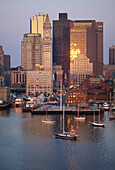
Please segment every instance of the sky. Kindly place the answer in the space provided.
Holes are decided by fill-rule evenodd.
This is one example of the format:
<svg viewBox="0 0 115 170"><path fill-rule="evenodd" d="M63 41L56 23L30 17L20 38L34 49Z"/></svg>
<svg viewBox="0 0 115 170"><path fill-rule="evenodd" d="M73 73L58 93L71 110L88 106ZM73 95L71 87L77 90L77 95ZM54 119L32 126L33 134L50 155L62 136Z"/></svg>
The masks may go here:
<svg viewBox="0 0 115 170"><path fill-rule="evenodd" d="M103 22L104 27L103 36L103 60L104 64L108 64L109 60L109 47L113 45L115 45L115 0L78 0L25 0L0 0L0 44L3 48L4 54L9 54L11 57L11 67L16 67L20 65L21 65L21 42L23 39L23 35L30 32L30 17L32 17L39 13L44 14L49 14L49 19L50 17L51 25L53 20L58 20L59 16L59 13L68 13L68 19L73 20L90 20L94 20Z"/></svg>

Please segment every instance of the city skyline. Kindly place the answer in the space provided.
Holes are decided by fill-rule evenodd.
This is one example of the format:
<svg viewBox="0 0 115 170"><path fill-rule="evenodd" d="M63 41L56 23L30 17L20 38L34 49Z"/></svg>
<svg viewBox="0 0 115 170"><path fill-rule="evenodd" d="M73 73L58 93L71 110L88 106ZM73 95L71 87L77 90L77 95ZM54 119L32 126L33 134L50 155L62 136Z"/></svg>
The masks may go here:
<svg viewBox="0 0 115 170"><path fill-rule="evenodd" d="M0 3L0 15L1 19L0 36L0 43L3 47L3 51L11 56L11 67L13 67L21 65L21 42L23 38L23 35L30 32L30 18L34 16L39 13L44 14L48 13L50 18L51 24L53 23L53 20L57 20L58 18L59 13L63 13L64 12L68 13L68 19L73 20L82 20L86 19L87 20L92 19L96 20L100 22L102 21L104 25L104 31L103 42L104 40L103 49L103 55L104 61L103 59L104 64L108 64L109 62L109 47L113 45L115 45L115 41L114 37L115 27L114 19L115 13L114 8L115 4L114 0L106 0L106 4L104 0L102 0L94 2L90 0L77 2L75 0L69 1L71 2L61 1L55 2L51 0L47 2L48 1L44 0L40 3L36 0L30 1L24 0L26 1L17 1L11 0L10 2L7 0L3 1L3 0Z"/></svg>

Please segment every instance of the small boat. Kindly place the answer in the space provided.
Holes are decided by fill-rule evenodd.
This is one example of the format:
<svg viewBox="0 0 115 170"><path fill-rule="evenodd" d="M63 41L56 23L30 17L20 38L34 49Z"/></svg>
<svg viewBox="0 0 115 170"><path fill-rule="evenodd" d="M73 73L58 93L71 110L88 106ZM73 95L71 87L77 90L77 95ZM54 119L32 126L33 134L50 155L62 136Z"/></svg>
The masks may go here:
<svg viewBox="0 0 115 170"><path fill-rule="evenodd" d="M64 125L65 121L64 116L65 118L64 109L64 104L63 106L63 133L58 133L60 134L56 133L54 134L56 138L64 139L69 140L77 140L77 136L79 136L74 133L69 132L71 133L68 132L65 132L64 129Z"/></svg>
<svg viewBox="0 0 115 170"><path fill-rule="evenodd" d="M52 124L56 122L57 121L47 119L48 110L48 106L46 112L46 120L42 120L42 123Z"/></svg>
<svg viewBox="0 0 115 170"><path fill-rule="evenodd" d="M103 104L103 108L106 112L107 111L110 109L108 104L106 102Z"/></svg>
<svg viewBox="0 0 115 170"><path fill-rule="evenodd" d="M14 104L15 107L21 107L22 105L23 99L21 98L16 98Z"/></svg>
<svg viewBox="0 0 115 170"><path fill-rule="evenodd" d="M95 113L94 111L94 116L93 120L94 118L93 122L89 122L92 126L99 127L105 127L105 123L101 122L100 119L100 112L99 110L98 121L95 121Z"/></svg>
<svg viewBox="0 0 115 170"><path fill-rule="evenodd" d="M78 105L78 109L77 116L73 118L76 120L85 120L86 118L86 116L82 115L81 117L79 114L79 102Z"/></svg>

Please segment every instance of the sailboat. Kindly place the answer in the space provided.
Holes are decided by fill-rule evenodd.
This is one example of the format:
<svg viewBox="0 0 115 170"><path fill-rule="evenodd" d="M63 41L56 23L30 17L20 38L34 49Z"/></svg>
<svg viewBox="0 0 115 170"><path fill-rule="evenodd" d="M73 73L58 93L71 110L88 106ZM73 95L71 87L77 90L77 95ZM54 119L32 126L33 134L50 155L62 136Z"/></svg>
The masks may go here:
<svg viewBox="0 0 115 170"><path fill-rule="evenodd" d="M105 125L105 123L101 122L100 119L100 112L99 110L98 121L95 121L95 113L94 111L94 116L93 120L94 118L93 122L91 122L89 123L93 126L100 127L104 127Z"/></svg>
<svg viewBox="0 0 115 170"><path fill-rule="evenodd" d="M85 120L86 118L86 116L80 116L79 113L79 101L78 104L78 109L77 116L73 118L76 120Z"/></svg>
<svg viewBox="0 0 115 170"><path fill-rule="evenodd" d="M47 116L48 112L48 108L47 106L46 113L46 120L42 120L42 123L52 124L56 122L56 121L48 119Z"/></svg>
<svg viewBox="0 0 115 170"><path fill-rule="evenodd" d="M60 134L56 133L55 136L57 138L71 140L76 140L78 135L77 135L74 133L65 132L64 129L64 125L65 121L64 116L65 118L64 109L64 104L63 107L63 133L58 133Z"/></svg>

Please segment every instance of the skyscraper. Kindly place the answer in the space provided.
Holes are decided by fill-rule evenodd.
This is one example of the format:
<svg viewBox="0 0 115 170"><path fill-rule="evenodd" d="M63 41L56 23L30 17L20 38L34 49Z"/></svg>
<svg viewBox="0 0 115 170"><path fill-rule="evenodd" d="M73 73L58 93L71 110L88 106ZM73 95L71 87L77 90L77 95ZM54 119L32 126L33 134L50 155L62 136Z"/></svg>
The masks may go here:
<svg viewBox="0 0 115 170"><path fill-rule="evenodd" d="M94 20L76 20L75 22L74 20L73 26L70 30L70 57L72 52L73 54L73 51L76 56L79 54L82 54L86 56L90 59L91 63L93 63L93 73L98 75L102 75L103 69L103 23L101 22L97 22Z"/></svg>
<svg viewBox="0 0 115 170"><path fill-rule="evenodd" d="M115 45L111 45L113 46L109 47L109 64L111 65L115 65Z"/></svg>
<svg viewBox="0 0 115 170"><path fill-rule="evenodd" d="M43 37L43 28L46 17L45 14L37 14L37 15L30 18L30 33L36 33L41 34L42 39Z"/></svg>
<svg viewBox="0 0 115 170"><path fill-rule="evenodd" d="M65 72L68 78L68 71L70 68L70 26L72 25L72 21L68 20L67 15L67 13L59 13L59 20L54 20L53 23L53 64L56 65L61 65L64 72L64 76L65 74Z"/></svg>
<svg viewBox="0 0 115 170"><path fill-rule="evenodd" d="M43 49L42 51L43 47L43 44L41 36L41 34L33 33L31 34L24 34L24 36L23 40L21 44L21 67L22 65L23 69L30 70L35 68L35 64L39 64L42 65L42 61Z"/></svg>

